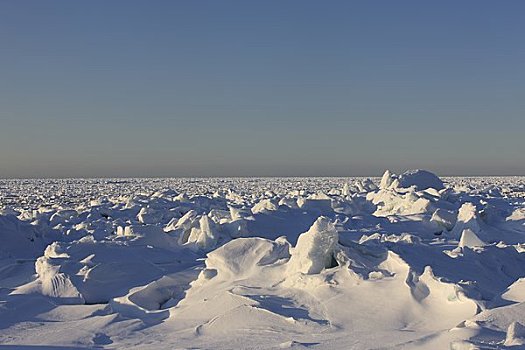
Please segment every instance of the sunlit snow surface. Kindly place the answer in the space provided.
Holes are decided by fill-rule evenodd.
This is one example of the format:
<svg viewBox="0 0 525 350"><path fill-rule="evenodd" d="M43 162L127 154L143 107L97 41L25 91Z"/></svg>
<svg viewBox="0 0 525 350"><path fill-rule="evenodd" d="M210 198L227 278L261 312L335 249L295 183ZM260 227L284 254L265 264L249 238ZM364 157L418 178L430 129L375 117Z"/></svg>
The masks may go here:
<svg viewBox="0 0 525 350"><path fill-rule="evenodd" d="M419 171L396 175L388 172L381 178L257 178L0 180L0 349L81 349L85 348L132 349L277 349L281 348L344 349L519 349L525 342L525 177L439 178L430 173Z"/></svg>

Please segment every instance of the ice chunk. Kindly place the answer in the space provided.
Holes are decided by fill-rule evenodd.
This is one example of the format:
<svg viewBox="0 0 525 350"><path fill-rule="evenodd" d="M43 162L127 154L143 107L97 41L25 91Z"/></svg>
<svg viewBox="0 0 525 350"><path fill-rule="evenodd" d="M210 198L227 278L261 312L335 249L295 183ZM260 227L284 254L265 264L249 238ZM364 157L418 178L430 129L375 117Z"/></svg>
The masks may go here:
<svg viewBox="0 0 525 350"><path fill-rule="evenodd" d="M431 218L430 221L435 223L449 231L453 228L456 222L456 215L454 212L439 208L433 213Z"/></svg>
<svg viewBox="0 0 525 350"><path fill-rule="evenodd" d="M343 196L347 196L351 195L351 193L348 182L345 182L342 189L341 193Z"/></svg>
<svg viewBox="0 0 525 350"><path fill-rule="evenodd" d="M480 226L478 220L478 216L476 208L472 203L467 202L463 204L459 210L457 221L452 231L452 236L459 238L463 233L464 229L469 229L474 233L478 234L480 230Z"/></svg>
<svg viewBox="0 0 525 350"><path fill-rule="evenodd" d="M383 175L381 180L379 188L382 189L387 189L391 188L396 178L396 176L392 174L389 170L386 170Z"/></svg>
<svg viewBox="0 0 525 350"><path fill-rule="evenodd" d="M289 262L289 270L292 272L300 272L306 274L315 274L319 273L325 268L331 266L335 249L338 241L338 234L333 223L327 217L321 216L314 223L307 232L300 235Z"/></svg>
<svg viewBox="0 0 525 350"><path fill-rule="evenodd" d="M485 246L485 242L482 241L472 230L467 228L467 229L463 230L458 246L458 247L462 248L467 247L471 248L474 247L481 247Z"/></svg>
<svg viewBox="0 0 525 350"><path fill-rule="evenodd" d="M272 211L276 211L278 209L277 205L272 202L271 200L267 199L263 199L253 206L252 211L253 214L262 213L267 213Z"/></svg>
<svg viewBox="0 0 525 350"><path fill-rule="evenodd" d="M293 198L289 197L284 197L279 200L278 205L281 206L290 207L288 208L297 209L298 207L297 200Z"/></svg>
<svg viewBox="0 0 525 350"><path fill-rule="evenodd" d="M190 232L188 239L186 243L188 244L192 244L199 248L204 249L209 249L214 248L217 242L218 236L215 228L215 224L210 220L208 216L204 215L199 219L199 223L198 227L193 227Z"/></svg>
<svg viewBox="0 0 525 350"><path fill-rule="evenodd" d="M70 220L77 216L78 214L76 210L59 210L53 214L50 218L50 226L54 227L55 226L59 224L61 224Z"/></svg>
<svg viewBox="0 0 525 350"><path fill-rule="evenodd" d="M512 322L509 326L507 330L506 337L506 339L504 343L505 346L511 346L524 345L525 343L525 326L518 322Z"/></svg>
<svg viewBox="0 0 525 350"><path fill-rule="evenodd" d="M506 291L502 295L503 299L519 303L524 302L525 302L525 278L521 278L517 280L512 284L512 285L508 287Z"/></svg>
<svg viewBox="0 0 525 350"><path fill-rule="evenodd" d="M185 214L175 223L175 220L170 221L166 227L164 227L163 231L168 233L177 232L179 233L179 243L183 244L187 242L192 228L198 225L199 216L195 210L190 210Z"/></svg>
<svg viewBox="0 0 525 350"><path fill-rule="evenodd" d="M230 215L232 220L244 219L249 218L253 218L252 215L252 211L248 208L243 207L241 208L236 207L232 206L229 206Z"/></svg>
<svg viewBox="0 0 525 350"><path fill-rule="evenodd" d="M146 224L157 224L161 221L163 217L163 213L150 207L143 207L139 212L137 216L138 221L141 223Z"/></svg>

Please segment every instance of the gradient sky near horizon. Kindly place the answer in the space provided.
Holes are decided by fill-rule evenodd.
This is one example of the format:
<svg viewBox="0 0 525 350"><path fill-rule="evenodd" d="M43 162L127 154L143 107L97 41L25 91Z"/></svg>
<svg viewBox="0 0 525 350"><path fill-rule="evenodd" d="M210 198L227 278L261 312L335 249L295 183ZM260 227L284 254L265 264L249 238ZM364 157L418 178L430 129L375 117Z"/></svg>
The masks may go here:
<svg viewBox="0 0 525 350"><path fill-rule="evenodd" d="M380 176L385 168L398 172L408 168L425 168L443 175L525 175L525 1L242 1L109 1L1 0L0 5L0 177L269 176Z"/></svg>

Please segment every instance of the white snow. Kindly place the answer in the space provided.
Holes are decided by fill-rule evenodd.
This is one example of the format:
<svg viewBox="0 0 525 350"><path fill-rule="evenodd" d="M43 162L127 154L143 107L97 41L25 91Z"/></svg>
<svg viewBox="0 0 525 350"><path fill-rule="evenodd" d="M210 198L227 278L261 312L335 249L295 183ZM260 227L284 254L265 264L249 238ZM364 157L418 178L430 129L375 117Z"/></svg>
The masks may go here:
<svg viewBox="0 0 525 350"><path fill-rule="evenodd" d="M472 349L519 348L525 346L525 177L439 178L428 171L416 170L397 175L386 171L382 178L280 178L0 180L0 348L46 348L167 349L176 348L233 349L313 348L318 349Z"/></svg>

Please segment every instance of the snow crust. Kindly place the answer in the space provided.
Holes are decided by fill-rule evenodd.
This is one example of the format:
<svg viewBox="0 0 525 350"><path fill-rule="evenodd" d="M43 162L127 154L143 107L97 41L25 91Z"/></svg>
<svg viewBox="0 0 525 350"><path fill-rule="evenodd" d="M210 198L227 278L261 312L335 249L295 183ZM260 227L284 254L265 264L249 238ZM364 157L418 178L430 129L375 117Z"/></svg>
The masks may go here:
<svg viewBox="0 0 525 350"><path fill-rule="evenodd" d="M525 178L440 178L425 170L410 170L398 175L386 170L382 178L290 178L18 180L0 180L0 348L130 348L278 349L282 348L357 349L395 348L412 349L516 349L525 346Z"/></svg>

